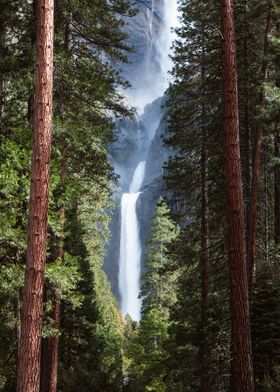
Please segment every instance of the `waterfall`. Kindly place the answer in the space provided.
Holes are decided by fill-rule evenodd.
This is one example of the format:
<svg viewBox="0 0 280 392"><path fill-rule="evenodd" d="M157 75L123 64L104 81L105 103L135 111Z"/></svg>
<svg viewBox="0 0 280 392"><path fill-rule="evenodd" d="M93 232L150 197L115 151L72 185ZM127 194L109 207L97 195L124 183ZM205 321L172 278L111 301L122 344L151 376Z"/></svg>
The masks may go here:
<svg viewBox="0 0 280 392"><path fill-rule="evenodd" d="M139 298L140 286L141 262L141 245L139 229L139 225L137 217L136 207L140 192L139 193L144 177L146 161L141 161L135 170L129 189L129 193L124 193L121 202L121 238L120 251L119 274L119 287L122 300L121 305L121 309L123 314L129 313L132 318L137 321L140 321L141 299Z"/></svg>
<svg viewBox="0 0 280 392"><path fill-rule="evenodd" d="M139 136L138 153L135 154L135 169L128 185L129 191L122 194L120 210L121 210L121 220L119 266L118 284L121 302L121 310L124 315L129 314L134 320L139 321L141 312L141 299L139 298L140 288L142 247L141 243L139 222L137 215L137 202L141 193L141 187L145 178L146 162L150 147L159 124L161 118L156 118L145 124L147 132L147 138L146 142L141 144L141 140ZM142 73L141 77L143 82L141 86L127 94L128 98L132 105L139 109L139 117L140 123L145 106L163 95L168 85L168 72L171 67L171 61L169 57L169 51L173 37L171 31L171 27L175 27L177 15L177 0L161 0L163 5L162 22L160 30L154 27L158 21L154 1L151 2L151 7L148 13L149 16L148 31L150 38L150 46L148 50L148 58L143 65ZM129 172L130 167L124 167L123 172ZM137 133L140 135L140 125Z"/></svg>

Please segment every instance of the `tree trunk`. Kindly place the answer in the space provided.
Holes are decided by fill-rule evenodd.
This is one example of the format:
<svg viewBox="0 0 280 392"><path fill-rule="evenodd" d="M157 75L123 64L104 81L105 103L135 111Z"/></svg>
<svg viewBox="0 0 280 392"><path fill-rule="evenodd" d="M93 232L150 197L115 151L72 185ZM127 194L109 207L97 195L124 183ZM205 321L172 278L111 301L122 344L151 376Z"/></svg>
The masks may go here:
<svg viewBox="0 0 280 392"><path fill-rule="evenodd" d="M202 175L202 193L201 216L201 288L202 292L201 297L201 319L203 339L202 338L201 356L202 364L201 387L201 392L210 392L210 382L208 361L209 351L207 342L208 340L206 330L208 323L209 290L209 233L208 212L209 214L208 201L208 153L206 143L204 139L202 148L201 177ZM204 128L203 133L204 133L203 138L207 139L205 135L206 131Z"/></svg>
<svg viewBox="0 0 280 392"><path fill-rule="evenodd" d="M16 375L18 378L18 373L19 365L18 367L19 359L19 353L21 337L21 289L19 289L18 292L16 308L15 312L17 316L16 335L16 369L17 373Z"/></svg>
<svg viewBox="0 0 280 392"><path fill-rule="evenodd" d="M39 392L40 384L40 355L42 320L42 308L44 273L46 254L46 246L50 166L52 113L53 58L53 0L38 0L37 27L36 88L34 108L32 168L27 243L27 261L23 296L22 323L17 388L17 392Z"/></svg>
<svg viewBox="0 0 280 392"><path fill-rule="evenodd" d="M4 74L3 69L0 68L0 133L4 133L4 109L5 89ZM5 28L1 20L0 22L0 58L5 58L5 47L6 33ZM1 10L7 7L6 1L0 0L0 8Z"/></svg>
<svg viewBox="0 0 280 392"><path fill-rule="evenodd" d="M60 311L61 307L61 295L58 289L53 287L50 288L53 305L53 310L51 318L52 320L52 325L57 331L56 335L43 339L42 356L42 364L41 368L42 373L41 380L41 392L57 392L57 378L58 362L59 334L61 319L61 315ZM54 262L64 257L64 229L65 209L63 205L59 211L59 219L61 223L61 230L60 234L56 240L56 245L54 255ZM60 180L62 188L64 186L67 175L67 160L68 150L66 142L62 140L61 167ZM65 35L65 49L68 56L71 56L72 44L72 14L70 14L66 24Z"/></svg>
<svg viewBox="0 0 280 392"><path fill-rule="evenodd" d="M202 370L201 379L201 392L210 392L211 388L209 370L209 350L207 329L208 323L209 290L209 223L208 219L209 211L208 201L209 199L208 176L208 131L205 125L206 123L206 114L205 101L206 97L205 90L205 57L204 40L205 36L204 25L202 34L203 38L202 51L202 63L201 72L202 94L201 123L202 138L201 161L201 326L202 334L200 355L201 354L201 365Z"/></svg>
<svg viewBox="0 0 280 392"><path fill-rule="evenodd" d="M41 369L42 367L41 376L41 385L40 392L56 392L57 388L58 355L59 334L60 328L60 318L61 296L59 290L55 290L52 293L52 298L53 306L52 313L51 317L53 322L51 326L57 330L56 335L45 338L42 342L42 360Z"/></svg>
<svg viewBox="0 0 280 392"><path fill-rule="evenodd" d="M244 208L242 186L239 132L238 99L237 88L236 51L235 36L233 14L233 6L231 0L221 0L221 20L223 41L224 91L224 145L225 167L226 193L226 201L228 233L229 273L232 349L233 360L232 367L232 376L234 391L239 392L250 392L254 391L251 346L249 302L248 297L248 289L246 269L246 255L244 221Z"/></svg>
<svg viewBox="0 0 280 392"><path fill-rule="evenodd" d="M248 238L249 226L250 197L250 191L252 176L252 157L251 134L250 107L250 96L249 89L250 91L249 72L249 61L248 57L249 43L249 38L250 30L249 32L248 11L248 7L247 0L245 0L244 3L245 25L244 50L244 65L246 78L245 82L244 95L244 114L245 148L245 169L244 167L245 175L245 191L246 219L246 238Z"/></svg>
<svg viewBox="0 0 280 392"><path fill-rule="evenodd" d="M263 137L263 128L260 123L257 128L253 172L251 186L250 213L249 220L249 224L247 248L247 269L249 290L256 279L256 239L257 217L257 208L259 188L261 157L261 152ZM268 50L268 36L272 28L272 12L271 7L268 10L265 33L263 56L264 59L262 67L262 75L265 81L268 75L268 64L267 60ZM264 87L262 87L260 97L260 107L264 106L265 96L265 92Z"/></svg>
<svg viewBox="0 0 280 392"><path fill-rule="evenodd" d="M276 163L274 170L274 209L275 223L274 234L275 244L279 246L280 244L280 163ZM275 157L280 160L280 136L279 134L280 133L276 134L274 143Z"/></svg>
<svg viewBox="0 0 280 392"><path fill-rule="evenodd" d="M3 73L2 75L0 70L0 133L4 133L4 101L5 93L4 84L4 80ZM1 54L1 49L0 52Z"/></svg>
<svg viewBox="0 0 280 392"><path fill-rule="evenodd" d="M265 153L264 166L264 216L265 236L265 260L268 261L269 251L269 216L268 212L269 208L268 191L269 184L268 175L268 162L267 153Z"/></svg>

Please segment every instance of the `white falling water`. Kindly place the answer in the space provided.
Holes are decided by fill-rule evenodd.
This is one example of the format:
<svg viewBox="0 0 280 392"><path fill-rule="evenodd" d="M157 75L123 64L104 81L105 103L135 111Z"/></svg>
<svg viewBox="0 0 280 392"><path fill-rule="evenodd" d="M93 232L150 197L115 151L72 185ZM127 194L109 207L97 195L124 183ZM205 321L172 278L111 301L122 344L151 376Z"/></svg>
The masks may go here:
<svg viewBox="0 0 280 392"><path fill-rule="evenodd" d="M138 164L134 172L132 180L129 187L129 193L123 193L121 201L121 229L119 271L119 288L121 299L121 309L123 314L129 314L134 320L139 321L141 312L141 299L139 298L140 288L141 266L141 254L142 254L139 225L136 207L145 174L146 162L139 157ZM171 68L171 61L169 57L170 49L174 34L171 33L171 27L175 27L177 23L177 0L164 0L164 11L162 29L160 33L153 37L153 24L154 2L152 2L150 25L151 45L156 44L158 60L160 67L153 73L148 65L146 68L142 87L128 95L130 102L142 112L145 106L163 95L168 85L168 72ZM152 138L159 123L160 119L155 124L149 124L148 129L150 135L150 139L146 146L146 151L142 151L142 156L147 157Z"/></svg>
<svg viewBox="0 0 280 392"><path fill-rule="evenodd" d="M161 0L164 6L162 24L160 27L160 33L154 31L154 29L159 29L153 25L157 24L156 7L157 0L153 0L151 3L151 8L148 13L149 15L149 24L150 46L148 50L148 57L146 62L143 66L144 72L139 75L141 78L141 86L136 89L132 88L130 91L126 91L126 94L130 102L138 109L139 113L143 113L145 106L163 95L169 84L169 72L172 67L172 61L170 58L170 49L176 36L176 34L171 30L178 25L178 19L177 0ZM155 59L158 65L157 69L150 64L154 64ZM153 47L156 47L156 51L152 51Z"/></svg>
<svg viewBox="0 0 280 392"><path fill-rule="evenodd" d="M121 308L123 314L129 313L132 318L137 321L140 321L141 300L139 297L140 285L141 263L141 245L138 221L136 208L141 186L144 178L146 161L141 161L138 165L134 173L129 189L129 193L124 193L121 202L121 238L120 253L119 276L119 285L122 299Z"/></svg>

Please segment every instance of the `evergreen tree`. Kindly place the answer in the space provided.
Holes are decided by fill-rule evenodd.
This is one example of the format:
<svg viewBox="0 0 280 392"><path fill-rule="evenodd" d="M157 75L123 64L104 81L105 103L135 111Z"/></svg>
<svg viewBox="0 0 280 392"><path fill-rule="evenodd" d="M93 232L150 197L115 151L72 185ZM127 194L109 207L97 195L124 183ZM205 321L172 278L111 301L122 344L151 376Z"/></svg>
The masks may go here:
<svg viewBox="0 0 280 392"><path fill-rule="evenodd" d="M246 241L250 291L252 349L256 391L269 392L279 390L280 349L279 344L279 245L280 241L279 140L280 107L279 56L280 8L277 0L228 0L220 2L179 0L180 22L174 44L172 82L167 93L166 116L169 130L164 142L170 149L170 158L165 168L168 201L160 200L153 221L145 259L146 268L142 281L142 319L139 324L128 318L124 321L103 270L103 261L109 234L109 212L114 207L111 201L111 185L116 179L108 159L108 152L118 118L132 115L119 91L129 86L118 70L130 49L124 27L127 19L136 13L129 0L97 1L73 0L57 0L55 4L53 124L53 146L52 150L42 319L43 327L36 346L42 339L40 391L46 392L82 390L87 391L223 392L253 389L248 368L245 382L238 376L230 379L231 369L236 374L244 358L236 362L240 349L235 333L230 334L230 313L237 314L232 319L233 326L245 319L248 333L248 306L244 306L245 290L242 298L234 294L236 287L245 288L243 269L234 280L235 266L244 266L245 247L241 245L242 255L228 268L228 239ZM22 358L19 348L22 335L20 317L22 308L25 265L32 148L32 119L37 112L34 78L36 44L36 12L39 1L0 0L0 351L0 391L15 392L17 374L35 376L37 382L29 388L38 388L38 373L16 369ZM220 28L220 4L234 8L238 102L237 108L235 74L225 73L233 75L233 87L223 91L223 63L222 46L227 47L229 29ZM237 159L227 159L227 182L224 178L223 128L237 132L237 111L239 116L241 171L238 163L234 176L231 163L239 161L238 140L227 144L226 159L234 145ZM223 104L233 102L233 109L223 117ZM231 236L238 211L239 215L238 236ZM226 210L232 210L227 235ZM233 94L235 99L227 101L223 98ZM230 288L232 295L231 312L229 308ZM249 355L248 335L246 349Z"/></svg>
<svg viewBox="0 0 280 392"><path fill-rule="evenodd" d="M163 316L171 308L176 299L174 288L175 278L172 272L172 261L168 252L170 245L177 235L176 227L170 216L170 212L166 203L161 197L158 202L154 217L152 222L150 235L147 244L147 253L145 259L146 272L142 275L143 283L141 291L141 296L143 299L142 309L141 311L144 318L146 313L155 308L163 313Z"/></svg>
<svg viewBox="0 0 280 392"><path fill-rule="evenodd" d="M225 245L224 184L222 169L223 154L222 149L221 105L222 82L221 77L221 53L219 45L219 10L216 3L209 6L209 2L197 2L181 1L181 26L177 29L178 39L175 44L173 76L174 80L168 91L169 99L167 104L169 136L165 142L176 152L169 161L166 179L168 188L172 191L171 203L178 215L179 221L184 228L177 246L178 252L175 257L179 276L178 301L172 315L173 355L170 389L189 388L189 390L223 390L227 388L229 332L227 300L227 274ZM223 317L216 324L215 319L222 311Z"/></svg>
<svg viewBox="0 0 280 392"><path fill-rule="evenodd" d="M68 221L71 217L73 199L86 200L93 212L86 218L92 220L109 209L110 185L113 178L107 155L108 146L113 137L114 116L129 114L117 89L118 85L127 86L126 82L118 75L117 66L118 61L126 61L125 54L128 48L124 41L126 37L122 30L124 24L123 16L133 15L128 1L100 2L93 7L90 3L76 1L70 2L58 1L55 10L55 59L53 140L54 144L52 155L46 279L45 278L43 346L50 355L49 347L56 347L53 352L56 356L51 359L42 352L42 375L49 382L42 381L41 388L56 388L52 380L56 380L57 342L60 335L58 306L69 306L76 310L82 307L83 299L81 292L81 263L88 257L83 254L72 254L66 247ZM1 286L3 310L1 317L3 332L0 337L2 349L0 379L3 390L15 389L17 350L20 335L19 318L25 257L25 239L27 227L27 209L29 194L31 143L30 123L34 107L33 90L33 67L35 47L35 19L36 1L22 5L17 2L5 2L1 2L1 38L2 51L1 60L1 140L0 165L1 199L0 204L1 226ZM106 287L105 292L93 290L87 294L94 298L99 296L99 301L109 297L100 308L106 307L107 315L105 319L99 311L96 317L102 327L107 322L107 318L114 320L106 332L108 339L113 330L116 336L111 344L112 352L105 354L107 346L104 342L99 348L101 363L102 353L109 358L114 350L121 352L121 324L116 306L101 268L101 257L93 262L98 272L91 283ZM116 359L109 370L114 374L114 365L118 376L111 383L120 387L121 362ZM100 223L97 218L95 227L96 237L104 249L106 241L105 230L99 233ZM71 330L71 315L62 327ZM84 313L90 313L93 309L84 307ZM97 204L92 209L92 200ZM69 29L73 31L69 40ZM91 382L95 383L97 378L93 377ZM65 40L65 32L68 28L68 34ZM69 46L66 51L67 38ZM92 357L97 355L92 351Z"/></svg>
<svg viewBox="0 0 280 392"><path fill-rule="evenodd" d="M47 244L48 200L50 176L51 139L52 127L53 69L54 4L52 0L43 0L38 2L37 36L36 75L36 89L34 102L33 129L34 135L33 139L31 184L28 223L26 268L24 288L22 300L21 325L18 362L17 387L18 392L29 391L39 392L40 386L40 350L42 323L43 286Z"/></svg>
<svg viewBox="0 0 280 392"><path fill-rule="evenodd" d="M224 93L223 97L224 117L224 149L225 165L226 195L227 199L226 208L227 215L228 237L229 274L230 288L231 333L233 364L232 366L233 388L240 391L253 391L253 375L251 343L250 324L250 318L246 264L245 237L243 195L241 172L239 128L238 99L236 62L236 48L234 22L233 9L231 0L221 0L221 21L223 40Z"/></svg>
<svg viewBox="0 0 280 392"><path fill-rule="evenodd" d="M167 347L169 339L169 314L176 300L176 275L174 275L172 261L169 251L172 244L178 234L176 227L170 216L170 212L165 201L161 198L158 203L152 223L150 236L147 243L147 253L145 258L146 271L143 276L143 283L141 294L143 298L142 311L142 318L136 334L131 339L128 349L129 366L128 369L128 378L126 390L130 391L145 391L164 392L169 390L166 382L168 375L168 352Z"/></svg>
<svg viewBox="0 0 280 392"><path fill-rule="evenodd" d="M252 294L252 333L253 353L256 388L257 391L266 391L263 385L266 378L271 378L271 382L276 379L275 367L279 367L280 361L280 349L279 330L280 326L279 291L279 278L278 274L275 270L275 266L264 263L259 271L258 278Z"/></svg>

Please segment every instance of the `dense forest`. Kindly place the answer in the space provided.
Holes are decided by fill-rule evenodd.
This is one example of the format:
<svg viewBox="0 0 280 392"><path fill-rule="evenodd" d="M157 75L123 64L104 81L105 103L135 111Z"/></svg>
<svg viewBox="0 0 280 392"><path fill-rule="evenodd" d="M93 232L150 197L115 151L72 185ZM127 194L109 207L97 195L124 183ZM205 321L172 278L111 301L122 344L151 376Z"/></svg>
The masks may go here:
<svg viewBox="0 0 280 392"><path fill-rule="evenodd" d="M116 202L112 196L119 179L110 160L110 147L116 138L119 121L135 120L137 109L129 103L125 93L132 88L127 75L121 71L122 64L128 65L134 50L126 26L138 15L140 2L127 0L0 0L0 392L229 392L280 392L280 36L280 2L276 0L178 0L178 24L174 26L170 76L162 107L166 129L160 140L169 153L162 170L165 188L154 211L145 245L140 292L142 317L139 321L122 312L103 267L110 238L110 221ZM161 0L152 0L153 8Z"/></svg>

